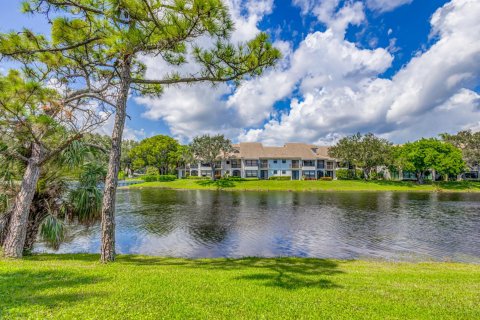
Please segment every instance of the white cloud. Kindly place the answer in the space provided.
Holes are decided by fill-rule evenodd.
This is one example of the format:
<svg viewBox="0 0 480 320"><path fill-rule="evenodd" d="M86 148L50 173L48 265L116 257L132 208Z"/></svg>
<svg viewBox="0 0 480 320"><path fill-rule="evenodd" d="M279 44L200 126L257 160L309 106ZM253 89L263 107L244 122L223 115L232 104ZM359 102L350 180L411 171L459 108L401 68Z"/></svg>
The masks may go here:
<svg viewBox="0 0 480 320"><path fill-rule="evenodd" d="M261 141L272 144L281 144L287 141L301 141L317 143L330 143L347 134L371 131L399 142L426 136L434 136L443 131L456 131L466 128L480 128L479 95L472 90L480 81L480 28L477 19L480 14L480 3L475 0L454 0L437 10L431 19L431 37L433 45L418 54L390 79L383 78L382 74L391 67L393 59L392 53L398 50L394 37L388 47L372 50L358 47L343 37L348 24L360 24L366 19L362 2L347 1L341 8L338 0L313 1L293 0L306 13L310 11L328 28L323 32L313 32L307 35L295 51L289 42L276 41L275 45L284 53L284 58L276 69L267 71L262 77L246 81L236 92L226 85L219 85L212 91L208 85L169 87L160 99L141 98L137 101L147 106L145 116L151 119L164 119L174 135L185 141L198 134L220 132L240 141ZM258 24L264 15L272 11L273 1L250 1L230 0L234 18L237 23L236 39L252 38L258 31ZM147 63L150 76L165 71L164 65L152 58ZM289 109L279 113L273 109L274 102L293 98ZM388 6L374 10L385 11L410 1L391 1ZM366 1L367 8L374 9L374 4L386 3L386 1ZM191 71L191 66L186 65L184 70Z"/></svg>
<svg viewBox="0 0 480 320"><path fill-rule="evenodd" d="M390 80L378 77L391 65L392 58L386 49L367 50L359 48L345 40L336 38L332 30L310 34L293 54L291 66L285 73L299 81L302 97L292 101L289 111L270 121L262 128L243 131L239 139L247 141L254 140L277 144L287 141L325 142L325 137L370 131L387 136L396 141L424 136L433 136L443 131L475 128L480 122L479 95L467 88L474 88L480 77L480 26L476 21L480 13L480 2L473 0L454 0L436 11L431 20L432 35L439 38L429 49L415 57Z"/></svg>
<svg viewBox="0 0 480 320"><path fill-rule="evenodd" d="M374 10L380 12L386 12L391 11L395 9L400 6L407 4L409 4L414 0L366 0L366 4L369 9Z"/></svg>

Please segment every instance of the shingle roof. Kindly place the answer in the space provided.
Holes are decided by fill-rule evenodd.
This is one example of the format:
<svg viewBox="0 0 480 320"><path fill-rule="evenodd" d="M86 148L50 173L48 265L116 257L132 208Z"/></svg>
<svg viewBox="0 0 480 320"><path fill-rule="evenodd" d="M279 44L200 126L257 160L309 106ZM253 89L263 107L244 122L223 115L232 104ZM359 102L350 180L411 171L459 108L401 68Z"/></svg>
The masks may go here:
<svg viewBox="0 0 480 320"><path fill-rule="evenodd" d="M329 147L325 146L319 146L302 143L286 143L283 147L265 146L257 142L244 142L233 145L236 151L231 156L238 158L249 159L260 159L264 158L283 159L332 159L328 154Z"/></svg>

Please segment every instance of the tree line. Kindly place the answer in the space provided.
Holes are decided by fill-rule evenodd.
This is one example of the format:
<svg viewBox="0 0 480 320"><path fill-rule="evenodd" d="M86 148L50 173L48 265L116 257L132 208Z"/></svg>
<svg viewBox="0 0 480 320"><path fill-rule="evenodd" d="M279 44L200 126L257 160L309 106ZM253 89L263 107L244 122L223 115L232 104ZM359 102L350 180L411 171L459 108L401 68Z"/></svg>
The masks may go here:
<svg viewBox="0 0 480 320"><path fill-rule="evenodd" d="M433 171L442 176L446 181L451 176L456 176L467 170L477 169L480 159L480 133L469 131L462 131L456 134L441 134L439 139L435 138L425 138L400 145L394 145L386 139L378 137L371 133L363 135L359 133L340 139L329 151L330 156L340 160L343 164L351 170L350 178L357 178L356 168L363 170L362 175L364 179L368 180L377 175L379 168L387 169L391 173L402 171L413 172L418 183L423 184L427 175Z"/></svg>

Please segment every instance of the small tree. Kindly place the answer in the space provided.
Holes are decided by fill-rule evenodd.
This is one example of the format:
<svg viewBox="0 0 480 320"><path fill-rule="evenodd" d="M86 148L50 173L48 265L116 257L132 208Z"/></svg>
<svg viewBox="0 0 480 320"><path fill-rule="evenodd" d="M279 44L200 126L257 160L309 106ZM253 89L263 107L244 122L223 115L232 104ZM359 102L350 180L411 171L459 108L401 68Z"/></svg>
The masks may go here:
<svg viewBox="0 0 480 320"><path fill-rule="evenodd" d="M136 167L152 166L158 169L158 174L168 174L170 169L177 161L177 151L180 146L176 140L168 136L162 135L158 135L153 137L142 140L139 144L130 150L129 155Z"/></svg>
<svg viewBox="0 0 480 320"><path fill-rule="evenodd" d="M423 139L397 147L395 151L395 159L400 169L415 172L419 185L424 183L426 173L430 170L434 170L448 178L448 175L456 175L462 172L465 168L465 164L460 150L452 145L432 138L433 139Z"/></svg>
<svg viewBox="0 0 480 320"><path fill-rule="evenodd" d="M358 134L340 139L337 144L330 148L329 155L342 161L354 166L353 171L357 166L363 169L365 180L369 179L372 171L378 166L387 165L390 152L391 152L391 144L388 140L377 137L373 134L369 133L363 136L359 132Z"/></svg>
<svg viewBox="0 0 480 320"><path fill-rule="evenodd" d="M215 173L216 162L220 160L225 158L229 153L233 151L233 148L230 140L225 138L224 135L218 135L212 136L208 135L204 135L199 137L195 137L190 145L193 154L196 160L209 165L211 169L211 176L212 180L216 180Z"/></svg>

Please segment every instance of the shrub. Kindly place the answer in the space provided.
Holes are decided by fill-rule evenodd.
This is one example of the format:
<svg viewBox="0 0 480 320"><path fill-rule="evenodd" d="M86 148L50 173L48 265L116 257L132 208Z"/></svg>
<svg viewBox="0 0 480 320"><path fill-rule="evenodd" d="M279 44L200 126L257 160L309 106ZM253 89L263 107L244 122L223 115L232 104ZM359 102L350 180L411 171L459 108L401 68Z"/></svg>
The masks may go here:
<svg viewBox="0 0 480 320"><path fill-rule="evenodd" d="M125 173L122 171L121 170L118 174L118 179L120 180L124 180L125 178Z"/></svg>
<svg viewBox="0 0 480 320"><path fill-rule="evenodd" d="M145 175L141 178L146 182L152 182L157 181L157 175Z"/></svg>
<svg viewBox="0 0 480 320"><path fill-rule="evenodd" d="M234 181L252 181L261 180L257 177L250 177L246 178L238 177L230 177L226 178L223 178L223 180Z"/></svg>
<svg viewBox="0 0 480 320"><path fill-rule="evenodd" d="M268 180L291 180L291 177L289 176L273 176L268 178L270 179Z"/></svg>
<svg viewBox="0 0 480 320"><path fill-rule="evenodd" d="M206 180L211 179L211 177L195 176L188 176L187 179L194 180Z"/></svg>
<svg viewBox="0 0 480 320"><path fill-rule="evenodd" d="M336 171L336 175L337 179L342 180L353 180L362 179L363 177L363 171L358 169L355 170L355 171L347 169L339 169L337 170Z"/></svg>
<svg viewBox="0 0 480 320"><path fill-rule="evenodd" d="M178 178L174 175L160 175L158 176L157 177L157 181L173 181L177 179Z"/></svg>
<svg viewBox="0 0 480 320"><path fill-rule="evenodd" d="M334 179L331 177L321 177L320 180L325 181L331 181Z"/></svg>

